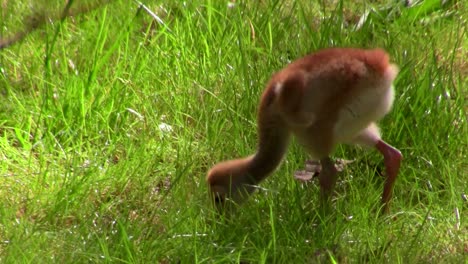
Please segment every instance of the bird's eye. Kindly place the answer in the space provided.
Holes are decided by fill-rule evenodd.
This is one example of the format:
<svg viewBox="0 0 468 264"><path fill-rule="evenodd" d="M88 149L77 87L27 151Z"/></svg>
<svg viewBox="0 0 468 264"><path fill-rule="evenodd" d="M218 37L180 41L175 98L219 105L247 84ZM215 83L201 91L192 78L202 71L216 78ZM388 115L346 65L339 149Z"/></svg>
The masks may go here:
<svg viewBox="0 0 468 264"><path fill-rule="evenodd" d="M224 203L224 197L223 197L220 195L216 195L214 199L214 200L216 204L220 204Z"/></svg>

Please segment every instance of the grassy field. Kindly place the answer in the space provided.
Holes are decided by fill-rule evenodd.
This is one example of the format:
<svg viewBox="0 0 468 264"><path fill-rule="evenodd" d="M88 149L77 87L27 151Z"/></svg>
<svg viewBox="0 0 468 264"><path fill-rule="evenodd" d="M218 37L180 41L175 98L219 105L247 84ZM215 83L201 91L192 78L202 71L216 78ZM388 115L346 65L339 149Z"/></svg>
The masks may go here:
<svg viewBox="0 0 468 264"><path fill-rule="evenodd" d="M70 2L70 16L62 16L65 1L4 1L0 2L0 35L3 41L28 28L34 28L25 37L0 51L0 263L380 263L465 263L468 255L468 127L467 122L468 100L468 5L462 1L425 1L419 5L406 7L393 1L348 1L313 4L309 1L177 1L147 1L143 4L160 20L133 1L119 1L98 5L89 1ZM207 170L217 162L254 153L256 145L256 111L259 98L270 76L294 59L321 48L330 46L383 47L402 70L396 82L396 98L393 110L381 123L384 139L402 151L405 160L395 187L390 216L379 217L378 211L383 184L381 156L375 151L343 146L336 150L333 157L354 160L340 175L332 211L325 215L318 213L318 181L300 182L293 178L294 170L303 169L307 154L294 141L282 166L260 186L265 190L255 195L228 217L216 215L208 199L205 178Z"/></svg>

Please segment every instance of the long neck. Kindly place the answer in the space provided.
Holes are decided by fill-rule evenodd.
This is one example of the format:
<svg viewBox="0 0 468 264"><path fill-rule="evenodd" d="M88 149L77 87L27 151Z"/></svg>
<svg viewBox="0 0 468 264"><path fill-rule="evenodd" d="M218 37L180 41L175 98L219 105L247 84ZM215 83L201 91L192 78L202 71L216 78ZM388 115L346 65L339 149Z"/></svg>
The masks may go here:
<svg viewBox="0 0 468 264"><path fill-rule="evenodd" d="M281 162L285 153L286 153L289 143L290 133L286 125L283 120L273 108L271 102L264 94L260 107L258 115L258 146L256 154L250 157L248 169L250 175L256 183L260 182L275 170Z"/></svg>

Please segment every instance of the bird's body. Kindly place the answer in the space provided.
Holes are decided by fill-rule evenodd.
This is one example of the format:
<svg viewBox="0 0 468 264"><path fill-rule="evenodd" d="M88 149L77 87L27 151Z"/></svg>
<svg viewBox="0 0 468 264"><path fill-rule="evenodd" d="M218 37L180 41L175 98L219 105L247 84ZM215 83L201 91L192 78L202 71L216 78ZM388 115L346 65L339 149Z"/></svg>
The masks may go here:
<svg viewBox="0 0 468 264"><path fill-rule="evenodd" d="M338 143L344 143L375 147L384 155L387 172L387 180L382 198L387 211L393 185L398 172L401 156L400 152L382 141L376 122L390 111L394 99L393 82L398 72L397 67L389 62L389 56L381 49L368 50L345 48L325 49L296 60L274 75L267 85L260 102L258 118L259 143L257 153L244 159L222 162L211 169L207 177L211 190L220 201L229 197L240 201L239 190L253 191L249 186L257 184L272 172L280 163L287 149L290 133L306 148L312 158L321 160L324 169L319 178L322 191L327 195L331 192L336 181L336 171L329 157Z"/></svg>

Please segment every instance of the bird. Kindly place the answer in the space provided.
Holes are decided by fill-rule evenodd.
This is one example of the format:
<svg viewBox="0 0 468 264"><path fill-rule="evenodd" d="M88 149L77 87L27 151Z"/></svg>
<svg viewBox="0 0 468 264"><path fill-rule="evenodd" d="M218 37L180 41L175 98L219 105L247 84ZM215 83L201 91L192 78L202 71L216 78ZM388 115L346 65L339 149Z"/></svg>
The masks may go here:
<svg viewBox="0 0 468 264"><path fill-rule="evenodd" d="M258 108L257 121L258 144L255 153L247 157L220 162L209 170L206 177L212 199L218 208L223 206L228 200L238 203L245 201L261 182L278 168L287 152L290 140L293 136L313 159L321 162L322 170L318 176L321 195L325 200L332 195L338 176L338 172L331 157L337 145L342 144L355 145L376 149L383 157L385 168L385 180L381 199L384 213L388 213L394 185L398 175L403 157L400 151L382 139L377 122L390 112L394 101L394 83L399 71L398 66L390 62L390 55L384 49L338 48L321 49L296 60L272 75L261 97Z"/></svg>

